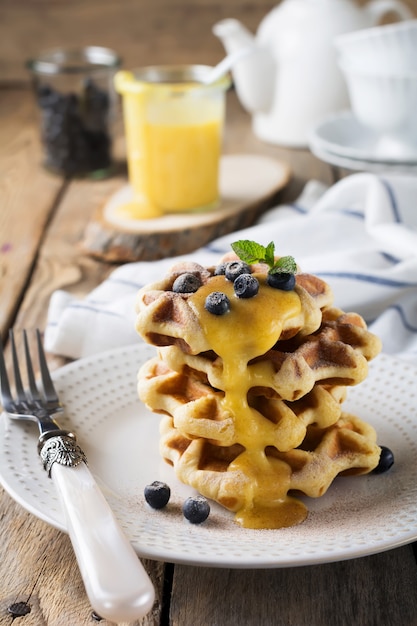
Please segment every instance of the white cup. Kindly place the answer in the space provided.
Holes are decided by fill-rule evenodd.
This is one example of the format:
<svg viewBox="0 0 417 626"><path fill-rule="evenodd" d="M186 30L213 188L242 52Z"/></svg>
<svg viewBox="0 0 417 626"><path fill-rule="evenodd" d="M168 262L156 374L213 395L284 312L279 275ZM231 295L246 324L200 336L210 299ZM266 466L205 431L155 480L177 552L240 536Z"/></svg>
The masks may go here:
<svg viewBox="0 0 417 626"><path fill-rule="evenodd" d="M404 72L417 71L417 19L350 32L336 37L334 43L341 61L370 71L400 73Z"/></svg>
<svg viewBox="0 0 417 626"><path fill-rule="evenodd" d="M405 74L377 73L355 67L343 62L339 62L347 84L352 110L359 122L379 133L380 137L375 148L375 157L385 160L397 159L410 160L414 161L417 157L417 72Z"/></svg>
<svg viewBox="0 0 417 626"><path fill-rule="evenodd" d="M398 159L415 161L417 157L417 19L406 22L373 28L337 37L335 42L339 55L338 61L347 85L352 111L359 122L379 134L379 138L374 149L375 157L384 160Z"/></svg>

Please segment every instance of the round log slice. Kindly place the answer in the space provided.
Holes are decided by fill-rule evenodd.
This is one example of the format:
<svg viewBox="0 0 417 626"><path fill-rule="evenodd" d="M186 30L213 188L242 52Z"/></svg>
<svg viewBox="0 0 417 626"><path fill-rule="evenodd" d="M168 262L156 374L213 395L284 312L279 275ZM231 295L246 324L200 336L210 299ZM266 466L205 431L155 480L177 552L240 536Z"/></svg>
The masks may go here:
<svg viewBox="0 0 417 626"><path fill-rule="evenodd" d="M205 212L188 212L167 214L153 219L126 219L118 215L118 208L132 197L132 191L129 184L124 185L108 199L86 227L82 247L86 253L110 262L127 262L143 260L153 260L189 253L203 246L212 240L233 231L250 226L266 209L270 208L280 190L289 182L291 174L290 168L286 163L267 157L256 155L228 155L221 158L220 169L220 203L216 208Z"/></svg>

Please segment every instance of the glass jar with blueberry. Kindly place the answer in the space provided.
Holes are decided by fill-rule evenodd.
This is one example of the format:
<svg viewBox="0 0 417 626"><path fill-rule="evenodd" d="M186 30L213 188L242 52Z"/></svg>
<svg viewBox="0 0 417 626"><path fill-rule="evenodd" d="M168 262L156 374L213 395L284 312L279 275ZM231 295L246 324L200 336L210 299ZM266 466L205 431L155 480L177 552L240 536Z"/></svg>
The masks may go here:
<svg viewBox="0 0 417 626"><path fill-rule="evenodd" d="M113 86L113 78L121 63L117 54L112 50L101 47L91 46L79 49L56 49L45 52L27 62L27 66L32 76L36 100L40 115L41 137L44 149L44 164L48 170L66 177L81 177L85 176L100 179L110 175L112 163L112 134L116 108L116 96Z"/></svg>

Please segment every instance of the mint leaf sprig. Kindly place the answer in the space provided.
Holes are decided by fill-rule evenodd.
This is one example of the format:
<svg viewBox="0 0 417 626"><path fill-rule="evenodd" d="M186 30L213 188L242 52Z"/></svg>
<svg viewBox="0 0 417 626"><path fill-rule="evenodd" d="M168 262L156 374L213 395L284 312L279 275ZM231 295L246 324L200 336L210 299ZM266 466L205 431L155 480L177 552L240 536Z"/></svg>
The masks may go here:
<svg viewBox="0 0 417 626"><path fill-rule="evenodd" d="M275 261L275 246L274 242L270 242L266 247L260 244L250 240L240 240L230 244L233 250L241 260L248 264L261 263L266 263L269 267L268 274L275 274L282 273L291 274L295 274L297 270L296 262L292 256L284 256Z"/></svg>

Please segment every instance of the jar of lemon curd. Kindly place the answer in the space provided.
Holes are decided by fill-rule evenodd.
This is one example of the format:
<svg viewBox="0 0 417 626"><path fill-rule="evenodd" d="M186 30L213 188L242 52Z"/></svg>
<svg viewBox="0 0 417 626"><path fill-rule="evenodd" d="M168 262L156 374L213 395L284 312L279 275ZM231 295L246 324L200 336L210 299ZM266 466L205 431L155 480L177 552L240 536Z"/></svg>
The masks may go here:
<svg viewBox="0 0 417 626"><path fill-rule="evenodd" d="M121 213L132 219L154 218L166 213L210 210L219 204L219 168L225 112L225 93L230 84L230 77L224 77L210 85L203 84L204 78L212 68L206 66L190 65L186 66L153 66L130 71L119 71L115 77L116 90L122 95L123 116L124 120L129 181L132 188L132 201L120 208Z"/></svg>

